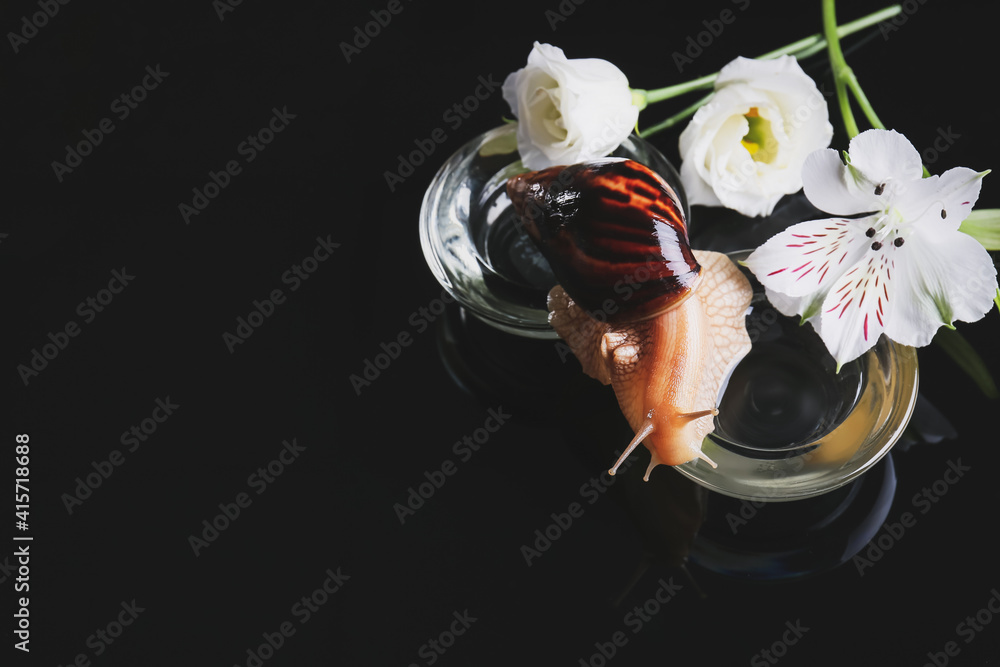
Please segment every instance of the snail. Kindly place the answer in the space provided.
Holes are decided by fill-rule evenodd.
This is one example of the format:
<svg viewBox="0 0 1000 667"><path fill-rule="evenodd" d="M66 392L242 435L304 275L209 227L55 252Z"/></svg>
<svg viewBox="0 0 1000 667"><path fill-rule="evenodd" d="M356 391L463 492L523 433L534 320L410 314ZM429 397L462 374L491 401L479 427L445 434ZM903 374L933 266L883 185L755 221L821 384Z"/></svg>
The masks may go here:
<svg viewBox="0 0 1000 667"><path fill-rule="evenodd" d="M612 476L641 442L652 452L645 478L659 464L676 465L699 459L718 467L700 448L706 435L714 430L717 396L734 367L751 349L744 319L753 293L747 279L725 254L690 249L686 221L676 194L663 178L640 162L621 158L607 158L566 166L558 166L514 176L507 181L507 193L526 232L550 264L558 283L548 294L549 322L580 361L585 374L613 387L619 406L636 435L609 472Z"/></svg>

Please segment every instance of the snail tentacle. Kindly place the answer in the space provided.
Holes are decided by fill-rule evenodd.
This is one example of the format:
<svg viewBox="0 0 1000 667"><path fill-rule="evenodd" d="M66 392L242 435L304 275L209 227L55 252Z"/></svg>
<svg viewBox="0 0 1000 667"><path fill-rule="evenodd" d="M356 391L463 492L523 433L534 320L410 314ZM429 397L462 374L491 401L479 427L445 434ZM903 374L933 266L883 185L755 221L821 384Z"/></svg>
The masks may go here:
<svg viewBox="0 0 1000 667"><path fill-rule="evenodd" d="M664 464L664 461L660 459L655 449L651 450L651 459L643 478L643 481L647 482L649 481L649 477L653 469L658 465Z"/></svg>
<svg viewBox="0 0 1000 667"><path fill-rule="evenodd" d="M711 409L678 414L677 417L683 419L692 420L707 416L717 416L719 413L718 409L714 408Z"/></svg>
<svg viewBox="0 0 1000 667"><path fill-rule="evenodd" d="M608 473L613 476L616 474L619 467L643 440L654 431L655 426L652 417L653 410L650 410L642 427L636 432L635 436L626 449L620 456L612 468L609 469Z"/></svg>
<svg viewBox="0 0 1000 667"><path fill-rule="evenodd" d="M699 450L698 454L698 458L705 461L713 467L711 468L717 468L718 466L712 459L705 454L703 450Z"/></svg>

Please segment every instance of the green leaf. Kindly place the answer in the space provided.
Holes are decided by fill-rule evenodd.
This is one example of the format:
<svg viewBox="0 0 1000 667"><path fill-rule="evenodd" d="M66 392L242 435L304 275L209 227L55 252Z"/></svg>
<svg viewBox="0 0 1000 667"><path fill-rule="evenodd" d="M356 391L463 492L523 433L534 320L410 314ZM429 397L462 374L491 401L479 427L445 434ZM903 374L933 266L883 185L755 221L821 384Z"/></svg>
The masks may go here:
<svg viewBox="0 0 1000 667"><path fill-rule="evenodd" d="M971 236L981 243L988 250L1000 250L1000 209L981 209L972 211L968 217L961 224L958 230Z"/></svg>
<svg viewBox="0 0 1000 667"><path fill-rule="evenodd" d="M944 328L935 335L934 339L943 349L959 366L962 370L972 378L987 397L996 399L1000 397L1000 393L992 377L986 368L985 363L973 347L957 330Z"/></svg>

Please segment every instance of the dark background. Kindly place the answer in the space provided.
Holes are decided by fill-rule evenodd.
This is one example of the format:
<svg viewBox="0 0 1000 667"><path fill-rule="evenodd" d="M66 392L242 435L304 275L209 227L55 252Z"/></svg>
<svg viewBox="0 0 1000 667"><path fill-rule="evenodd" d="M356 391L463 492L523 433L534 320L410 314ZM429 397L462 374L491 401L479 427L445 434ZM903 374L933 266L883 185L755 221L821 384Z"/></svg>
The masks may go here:
<svg viewBox="0 0 1000 667"><path fill-rule="evenodd" d="M454 304L432 322L419 313L442 296L419 248L417 218L424 189L445 157L510 114L498 89L456 128L443 115L487 78L498 82L523 64L534 40L554 43L572 57L603 57L620 66L635 87L655 88L716 71L736 55L754 56L820 30L820 2L662 3L654 6L604 0L494 3L410 2L348 63L340 47L388 3L244 2L219 15L218 2L184 3L68 3L15 52L8 35L0 49L2 197L0 276L5 302L2 342L3 475L14 479L14 434L30 434L30 530L16 531L9 513L4 535L30 535L30 656L12 649L16 570L2 560L4 664L93 665L248 665L267 633L294 628L266 665L409 665L604 664L594 644L627 638L607 664L771 664L759 653L775 644L786 665L923 665L931 652L958 665L995 664L1000 650L1000 618L971 635L957 627L985 607L1000 581L996 555L996 408L935 345L921 350L921 393L954 427L958 437L901 448L864 479L869 486L896 475L889 522L910 511L917 519L872 566L859 573L847 535L801 530L800 577L754 582L752 554L729 556L741 574L720 574L702 562L675 567L690 537L668 538L671 512L657 512L661 494L696 495L664 468L647 488L635 484L646 463L637 464L604 494L581 495L630 436L609 392L559 360L552 344L513 340L466 321ZM935 174L957 165L986 170L995 162L996 6L933 1L908 3L905 24L845 40L851 62L882 119L924 151L943 133L955 139L929 166ZM232 354L222 337L276 288L288 298ZM232 159L243 169L188 225L178 208ZM738 17L680 74L672 56L728 7ZM392 192L383 174L439 127L447 139ZM51 164L108 117L115 128L60 182ZM981 323L959 326L997 377L998 314L992 311ZM584 513L529 566L521 550L575 501ZM359 395L349 380L404 331L413 340ZM72 320L81 328L26 386L17 370ZM456 471L402 524L394 508L449 459ZM465 462L451 448L499 407L511 417ZM340 245L295 292L281 276L313 251L320 236ZM242 492L251 503L196 555L189 540ZM271 120L274 108L295 116L251 163L237 147ZM135 278L89 323L77 307L123 269ZM925 512L912 499L957 461L971 469ZM143 80L148 66L169 74L122 120L111 103ZM120 439L167 399L179 407L133 452ZM350 579L303 623L294 606L338 570ZM682 588L638 631L627 615L671 580ZM304 450L263 488L249 478L293 440ZM69 512L65 498L117 450L120 464ZM0 30L19 33L39 2L4 2ZM94 638L132 601L142 610L110 645ZM476 621L441 654L427 646L465 612ZM652 106L640 116L644 127L680 109L685 100ZM843 23L882 5L844 1L837 10ZM1000 207L994 176L985 180L979 207ZM652 138L676 165L677 130ZM832 91L823 56L811 60L807 71ZM788 625L809 628L794 645L779 646ZM847 148L834 107L835 148ZM718 522L727 500L707 498ZM562 5L566 21L549 24Z"/></svg>

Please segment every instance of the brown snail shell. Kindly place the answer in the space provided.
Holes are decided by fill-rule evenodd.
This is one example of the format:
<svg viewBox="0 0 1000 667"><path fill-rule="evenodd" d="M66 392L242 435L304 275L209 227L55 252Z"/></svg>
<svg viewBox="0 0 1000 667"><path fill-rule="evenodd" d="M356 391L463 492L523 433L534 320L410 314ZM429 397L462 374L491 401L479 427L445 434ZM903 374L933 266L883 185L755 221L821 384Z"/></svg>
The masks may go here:
<svg viewBox="0 0 1000 667"><path fill-rule="evenodd" d="M615 157L567 166L558 166L517 176L508 181L507 192L527 232L549 262L558 281L580 306L616 324L648 319L678 305L690 295L701 270L689 246L686 222L677 194L662 177L638 162Z"/></svg>

